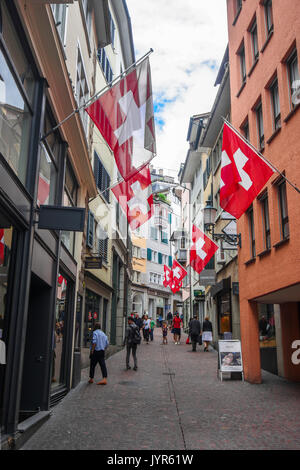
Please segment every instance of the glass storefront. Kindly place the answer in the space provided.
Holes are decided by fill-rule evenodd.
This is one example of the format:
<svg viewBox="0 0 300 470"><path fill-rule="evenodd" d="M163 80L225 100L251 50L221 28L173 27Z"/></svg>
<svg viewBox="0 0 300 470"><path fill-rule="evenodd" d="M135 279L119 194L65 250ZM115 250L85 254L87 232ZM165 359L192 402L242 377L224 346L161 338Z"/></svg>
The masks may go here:
<svg viewBox="0 0 300 470"><path fill-rule="evenodd" d="M66 324L67 319L68 303L68 285L67 281L63 275L59 273L58 280L56 308L55 326L53 334L53 349L52 372L52 388L64 384L65 377L64 376L64 338L67 325Z"/></svg>
<svg viewBox="0 0 300 470"><path fill-rule="evenodd" d="M259 314L258 317L259 339L260 349L261 364L261 368L270 372L274 374L278 374L277 352L276 335L275 322L274 309L274 305L270 304L259 304L258 309Z"/></svg>
<svg viewBox="0 0 300 470"><path fill-rule="evenodd" d="M221 295L218 295L217 299L218 311L218 323L219 335L223 338L225 333L232 333L232 329L231 306L231 296L230 292L227 292Z"/></svg>
<svg viewBox="0 0 300 470"><path fill-rule="evenodd" d="M84 347L90 347L90 342L92 338L93 329L96 322L101 322L103 319L100 318L100 309L101 297L95 293L87 289L86 288L85 299L85 315L84 334L83 341Z"/></svg>
<svg viewBox="0 0 300 470"><path fill-rule="evenodd" d="M11 262L11 255L12 237L13 231L11 227L9 228L0 228L0 429L2 425L3 403L3 398L5 374L7 359L6 355L7 351L8 337L8 325L9 321L7 307L8 276Z"/></svg>

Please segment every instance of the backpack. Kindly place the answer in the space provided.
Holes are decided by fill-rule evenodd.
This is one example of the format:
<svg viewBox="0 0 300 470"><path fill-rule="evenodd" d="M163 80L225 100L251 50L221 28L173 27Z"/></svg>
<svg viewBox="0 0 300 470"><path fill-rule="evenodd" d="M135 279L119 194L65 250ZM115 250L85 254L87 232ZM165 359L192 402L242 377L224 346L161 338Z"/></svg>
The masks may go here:
<svg viewBox="0 0 300 470"><path fill-rule="evenodd" d="M131 333L132 341L133 344L140 344L141 342L141 337L139 329L136 325L135 327L132 327L132 331L133 330Z"/></svg>

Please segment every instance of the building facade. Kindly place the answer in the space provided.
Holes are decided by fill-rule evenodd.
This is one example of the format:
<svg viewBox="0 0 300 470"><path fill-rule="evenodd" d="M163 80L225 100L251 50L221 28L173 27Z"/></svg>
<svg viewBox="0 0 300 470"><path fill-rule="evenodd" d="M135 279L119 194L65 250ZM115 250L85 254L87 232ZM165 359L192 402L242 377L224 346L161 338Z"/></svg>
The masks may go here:
<svg viewBox="0 0 300 470"><path fill-rule="evenodd" d="M299 224L299 194L281 175L296 183L299 179L299 105L293 94L299 86L300 32L300 4L291 0L281 1L243 1L227 0L228 17L231 103L231 118L233 126L246 136L250 141L282 174L275 173L248 210L238 221L238 231L242 237L242 247L239 252L239 285L241 333L245 378L252 383L261 383L261 367L294 381L300 381L300 368L292 360L292 343L300 338L299 307L300 303Z"/></svg>
<svg viewBox="0 0 300 470"><path fill-rule="evenodd" d="M122 15L128 14L125 2L121 2L124 9L114 9L115 2L83 0L76 2L50 4L43 1L28 2L0 0L0 7L0 287L0 339L5 347L5 363L0 365L1 436L4 441L10 436L17 438L36 426L49 416L49 411L80 379L80 350L85 341L89 312L100 315L101 321L106 316L106 329L110 328L110 303L113 297L112 269L108 262L106 274L100 279L97 272L84 270L86 254L109 254L110 247L91 238L101 221L93 226L87 209L84 232L38 229L40 205L49 205L89 209L89 203L99 198L99 181L95 177L95 154L99 155L108 175L113 172L83 108L77 113L73 112L97 91L101 71L97 55L100 49L112 43L114 30L110 23L122 24L124 41L116 38L122 50L122 67L127 65L124 58L130 46L130 32L123 27ZM106 81L113 79L107 62L114 63L113 50L109 51L111 56L105 64ZM57 125L72 113L70 118L62 126ZM108 189L108 180L100 190ZM106 233L105 223L102 229Z"/></svg>

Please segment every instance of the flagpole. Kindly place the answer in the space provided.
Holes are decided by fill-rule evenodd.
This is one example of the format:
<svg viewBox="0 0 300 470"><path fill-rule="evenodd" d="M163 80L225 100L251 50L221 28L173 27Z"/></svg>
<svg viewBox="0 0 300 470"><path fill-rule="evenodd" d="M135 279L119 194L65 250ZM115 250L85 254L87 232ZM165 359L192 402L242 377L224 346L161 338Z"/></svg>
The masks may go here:
<svg viewBox="0 0 300 470"><path fill-rule="evenodd" d="M232 126L230 122L226 121L228 120L222 116L223 121L230 127L230 129L248 145L252 148L252 150L274 170L283 178L284 178L289 185L299 193L300 193L300 189L293 183L279 170L262 154L241 134Z"/></svg>
<svg viewBox="0 0 300 470"><path fill-rule="evenodd" d="M154 51L151 47L150 50L121 73L103 88L82 105L74 110L72 113L65 118L49 131L39 139L43 141L60 127L68 120L72 117L82 109L86 107L91 104L99 98L100 94L102 94L120 79L124 77L128 71L134 67L136 67L146 59L150 54L154 52Z"/></svg>

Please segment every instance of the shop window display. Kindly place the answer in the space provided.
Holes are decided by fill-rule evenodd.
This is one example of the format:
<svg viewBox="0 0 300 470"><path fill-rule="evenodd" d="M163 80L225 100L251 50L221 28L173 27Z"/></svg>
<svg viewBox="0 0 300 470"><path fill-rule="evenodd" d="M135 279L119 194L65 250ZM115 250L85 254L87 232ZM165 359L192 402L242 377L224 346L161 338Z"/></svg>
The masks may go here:
<svg viewBox="0 0 300 470"><path fill-rule="evenodd" d="M270 304L266 305L261 305L259 311L259 334L260 348L271 348L276 347L276 334L275 327L274 310L274 306Z"/></svg>
<svg viewBox="0 0 300 470"><path fill-rule="evenodd" d="M8 331L8 317L6 307L8 283L8 276L11 257L12 235L12 228L0 228L0 423L2 426L2 415L3 411L2 407L3 401L4 384L7 359L6 355L7 351Z"/></svg>
<svg viewBox="0 0 300 470"><path fill-rule="evenodd" d="M94 326L96 322L101 322L103 320L100 316L100 309L101 297L93 292L86 289L85 300L85 320L84 339L83 337L84 343L84 347L89 347L91 340Z"/></svg>
<svg viewBox="0 0 300 470"><path fill-rule="evenodd" d="M68 298L68 286L67 281L62 274L59 274L58 279L56 310L55 325L53 336L53 350L52 373L52 388L56 386L64 384L63 370L64 350L64 336L66 325L66 318Z"/></svg>

